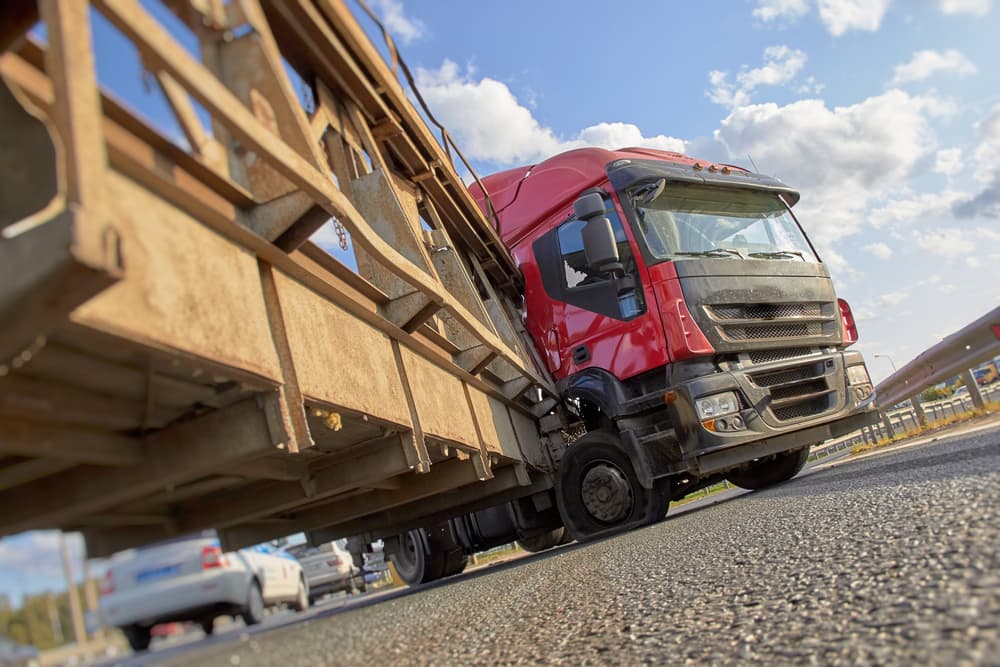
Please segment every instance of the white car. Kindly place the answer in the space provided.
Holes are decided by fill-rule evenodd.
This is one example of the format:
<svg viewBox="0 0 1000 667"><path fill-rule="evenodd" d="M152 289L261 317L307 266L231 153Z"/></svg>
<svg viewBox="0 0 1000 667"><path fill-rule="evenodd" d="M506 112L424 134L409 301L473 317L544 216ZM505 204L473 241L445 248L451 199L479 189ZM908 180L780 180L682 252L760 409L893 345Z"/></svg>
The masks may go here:
<svg viewBox="0 0 1000 667"><path fill-rule="evenodd" d="M325 594L343 590L347 594L367 590L363 571L354 565L350 554L343 545L336 542L327 542L315 547L308 544L299 544L288 547L288 551L298 559L306 575L311 602Z"/></svg>
<svg viewBox="0 0 1000 667"><path fill-rule="evenodd" d="M262 621L266 606L288 603L297 611L309 607L309 591L307 581L299 564L291 555L267 544L224 554L218 540L209 535L182 538L116 554L109 562L101 590L100 611L107 624L121 629L135 651L145 650L149 646L152 627L160 623L186 621L198 623L207 634L211 634L217 615L240 615L248 626Z"/></svg>

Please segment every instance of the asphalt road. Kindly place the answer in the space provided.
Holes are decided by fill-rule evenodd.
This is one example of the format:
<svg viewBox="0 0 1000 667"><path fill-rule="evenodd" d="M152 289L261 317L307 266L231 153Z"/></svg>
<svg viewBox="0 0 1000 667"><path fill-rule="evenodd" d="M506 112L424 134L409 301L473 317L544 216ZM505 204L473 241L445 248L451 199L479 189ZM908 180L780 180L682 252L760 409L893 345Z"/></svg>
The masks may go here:
<svg viewBox="0 0 1000 667"><path fill-rule="evenodd" d="M148 654L142 662L190 667L225 665L294 666L408 664L447 665L494 664L799 664L1000 665L1000 422L990 428L819 466L778 487L690 507L652 527L599 542L565 548L347 608L316 611L304 622L232 637L177 654Z"/></svg>

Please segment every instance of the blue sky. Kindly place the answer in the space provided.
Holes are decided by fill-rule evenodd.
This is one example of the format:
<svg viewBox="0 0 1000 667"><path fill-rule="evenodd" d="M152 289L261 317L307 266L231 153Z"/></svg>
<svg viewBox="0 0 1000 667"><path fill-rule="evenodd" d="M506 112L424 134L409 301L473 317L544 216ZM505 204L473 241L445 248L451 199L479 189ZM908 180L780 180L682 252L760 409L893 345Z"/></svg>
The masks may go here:
<svg viewBox="0 0 1000 667"><path fill-rule="evenodd" d="M891 372L890 364L873 353L889 354L899 366L941 338L1000 303L1000 48L1000 3L989 0L732 0L727 3L534 1L369 0L393 34L434 114L443 121L480 174L536 162L565 149L589 144L615 148L638 144L684 151L695 156L749 166L748 154L761 170L803 190L796 212L832 270L840 294L851 302L859 321L862 348L876 380ZM156 88L142 84L141 70L124 41L101 19L94 26L101 82L171 137L181 136ZM0 593L62 588L54 534L31 533L0 541ZM329 229L316 239L332 247ZM143 3L169 21L153 0Z"/></svg>
<svg viewBox="0 0 1000 667"><path fill-rule="evenodd" d="M610 148L641 144L680 150L696 156L749 166L748 154L760 170L803 190L797 213L832 270L840 294L851 302L860 323L862 348L877 380L892 371L888 362L872 354L888 354L898 365L1000 303L1000 70L994 66L999 57L1000 12L990 0L746 0L724 4L628 2L609 12L606 3L552 2L465 3L382 0L374 3L391 28L425 98L481 173L537 161L566 148L592 143Z"/></svg>

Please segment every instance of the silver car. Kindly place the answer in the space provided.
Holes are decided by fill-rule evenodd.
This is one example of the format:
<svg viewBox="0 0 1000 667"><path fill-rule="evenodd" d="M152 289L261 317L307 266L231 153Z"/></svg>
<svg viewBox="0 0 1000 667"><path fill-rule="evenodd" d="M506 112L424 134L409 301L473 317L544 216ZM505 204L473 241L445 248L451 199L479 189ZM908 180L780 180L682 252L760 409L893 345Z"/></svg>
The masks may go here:
<svg viewBox="0 0 1000 667"><path fill-rule="evenodd" d="M363 570L354 565L351 555L340 542L328 542L316 546L301 544L289 546L287 550L299 560L306 577L309 589L310 600L314 601L325 594L342 591L348 594L367 591Z"/></svg>
<svg viewBox="0 0 1000 667"><path fill-rule="evenodd" d="M212 633L216 616L227 614L238 615L249 625L261 622L266 607L286 603L299 611L309 606L309 588L299 563L286 553L267 544L231 552L223 552L217 539L208 535L182 538L117 554L110 560L101 588L100 611L107 624L121 629L134 650L145 650L150 643L152 626L166 622L193 621L199 624L208 635Z"/></svg>

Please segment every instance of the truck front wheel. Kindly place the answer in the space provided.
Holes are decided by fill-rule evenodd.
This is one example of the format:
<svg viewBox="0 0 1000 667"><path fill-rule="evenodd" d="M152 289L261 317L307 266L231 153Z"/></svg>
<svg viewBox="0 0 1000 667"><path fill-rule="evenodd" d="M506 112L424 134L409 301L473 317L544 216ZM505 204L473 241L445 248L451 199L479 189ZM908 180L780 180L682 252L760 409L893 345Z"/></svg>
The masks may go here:
<svg viewBox="0 0 1000 667"><path fill-rule="evenodd" d="M669 483L665 480L657 480L652 489L645 488L639 482L631 460L621 447L615 434L604 430L587 433L568 448L560 463L559 473L556 482L556 499L560 515L566 528L574 539L582 541L652 523L664 517L669 500Z"/></svg>
<svg viewBox="0 0 1000 667"><path fill-rule="evenodd" d="M802 470L808 458L810 447L808 446L800 449L784 452L769 458L753 462L745 468L727 475L728 482L745 489L754 490L762 489L772 485L792 478Z"/></svg>

